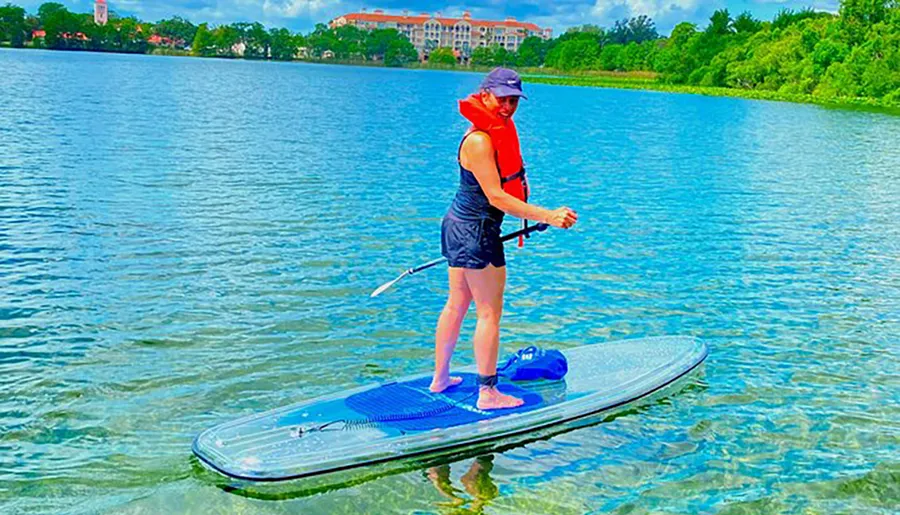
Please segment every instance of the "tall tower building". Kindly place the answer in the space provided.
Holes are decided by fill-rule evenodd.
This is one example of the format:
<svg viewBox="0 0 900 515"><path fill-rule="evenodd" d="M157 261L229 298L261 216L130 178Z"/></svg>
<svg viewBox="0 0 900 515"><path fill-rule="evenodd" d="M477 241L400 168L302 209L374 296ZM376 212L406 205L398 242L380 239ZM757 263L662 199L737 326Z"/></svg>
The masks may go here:
<svg viewBox="0 0 900 515"><path fill-rule="evenodd" d="M94 20L97 25L106 25L108 21L108 8L106 0L96 0L94 8Z"/></svg>

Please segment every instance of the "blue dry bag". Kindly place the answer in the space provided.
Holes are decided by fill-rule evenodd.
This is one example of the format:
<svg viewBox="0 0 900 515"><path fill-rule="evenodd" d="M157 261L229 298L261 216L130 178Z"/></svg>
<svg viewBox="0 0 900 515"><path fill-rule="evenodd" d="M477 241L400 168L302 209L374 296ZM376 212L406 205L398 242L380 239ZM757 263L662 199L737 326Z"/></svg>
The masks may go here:
<svg viewBox="0 0 900 515"><path fill-rule="evenodd" d="M563 378L568 370L567 362L565 357L559 350L545 350L535 346L531 346L519 350L516 354L509 357L506 363L498 368L497 374L514 381L542 379L557 380Z"/></svg>

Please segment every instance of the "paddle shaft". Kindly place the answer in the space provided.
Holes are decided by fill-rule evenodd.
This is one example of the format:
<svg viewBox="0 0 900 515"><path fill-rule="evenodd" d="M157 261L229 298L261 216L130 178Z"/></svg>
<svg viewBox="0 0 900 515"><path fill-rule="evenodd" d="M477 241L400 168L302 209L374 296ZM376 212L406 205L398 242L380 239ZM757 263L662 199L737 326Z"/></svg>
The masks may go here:
<svg viewBox="0 0 900 515"><path fill-rule="evenodd" d="M544 223L540 223L535 225L510 233L501 237L499 241L503 242L523 236L528 236L533 232L541 232L546 230L550 226ZM410 275L432 267L446 261L446 258L442 257L410 269L407 271L407 275Z"/></svg>
<svg viewBox="0 0 900 515"><path fill-rule="evenodd" d="M441 263L446 262L446 258L442 257L407 270L395 279L384 284L372 292L371 297L377 296L391 287L405 277L432 267ZM508 234L501 237L501 242L505 242L509 240L524 236L526 237L533 232L545 231L550 225L544 223L540 223Z"/></svg>

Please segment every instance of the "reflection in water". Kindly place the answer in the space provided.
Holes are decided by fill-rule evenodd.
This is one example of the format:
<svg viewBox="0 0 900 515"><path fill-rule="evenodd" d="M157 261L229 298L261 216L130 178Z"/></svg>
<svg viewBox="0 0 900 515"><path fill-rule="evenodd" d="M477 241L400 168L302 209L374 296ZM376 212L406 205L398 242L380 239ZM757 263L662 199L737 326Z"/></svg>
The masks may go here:
<svg viewBox="0 0 900 515"><path fill-rule="evenodd" d="M493 454L487 454L475 458L468 470L459 480L470 499L460 495L461 491L453 486L450 475L452 470L450 464L443 464L427 469L426 474L428 478L439 492L450 500L439 504L446 507L459 508L470 502L472 506L465 512L472 513L482 513L484 507L488 505L491 501L499 496L499 489L490 476L494 458Z"/></svg>

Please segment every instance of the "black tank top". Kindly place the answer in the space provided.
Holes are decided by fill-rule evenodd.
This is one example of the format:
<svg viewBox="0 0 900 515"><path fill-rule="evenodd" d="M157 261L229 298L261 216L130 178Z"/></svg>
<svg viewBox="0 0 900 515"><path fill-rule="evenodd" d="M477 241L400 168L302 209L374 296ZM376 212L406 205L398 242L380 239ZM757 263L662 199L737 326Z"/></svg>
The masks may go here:
<svg viewBox="0 0 900 515"><path fill-rule="evenodd" d="M459 176L459 187L451 206L451 211L455 217L463 221L478 221L488 219L499 224L504 219L504 212L492 206L474 174L461 165L460 154L462 146L468 136L477 131L471 131L463 137L458 150Z"/></svg>

